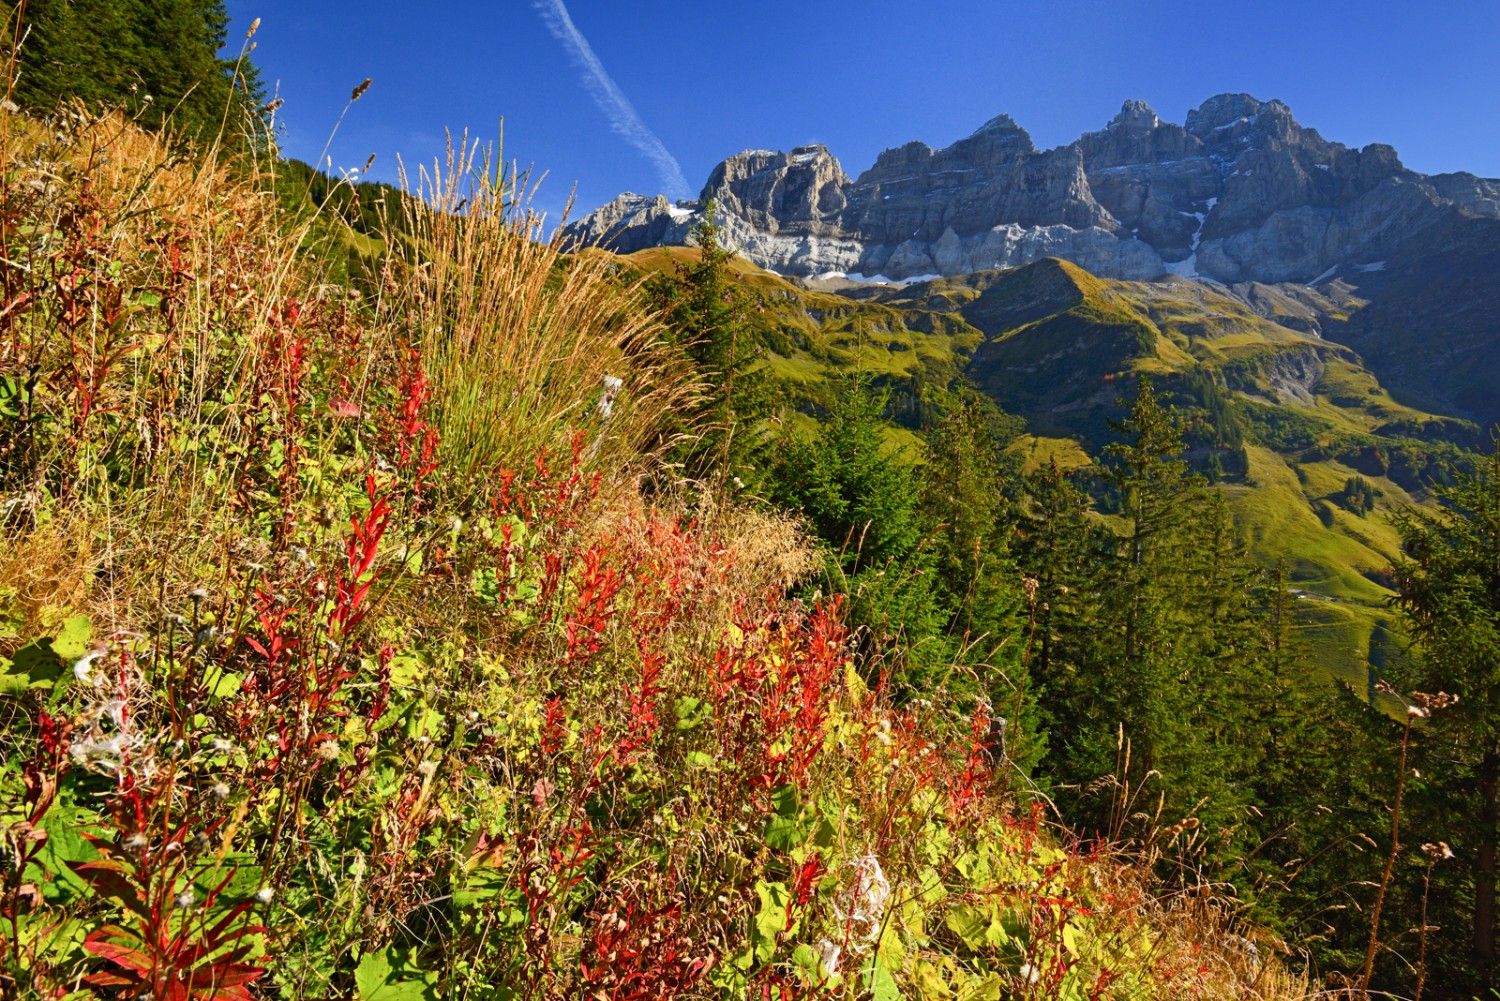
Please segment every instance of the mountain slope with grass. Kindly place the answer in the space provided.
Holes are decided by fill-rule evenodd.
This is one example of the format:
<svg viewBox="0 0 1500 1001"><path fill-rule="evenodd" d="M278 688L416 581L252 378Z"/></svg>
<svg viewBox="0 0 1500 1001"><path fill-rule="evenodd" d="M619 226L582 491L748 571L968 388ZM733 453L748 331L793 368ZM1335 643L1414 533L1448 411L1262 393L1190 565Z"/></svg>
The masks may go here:
<svg viewBox="0 0 1500 1001"><path fill-rule="evenodd" d="M762 347L762 364L793 405L786 419L807 425L832 399L841 376L858 370L887 392L892 442L910 444L936 419L931 395L964 384L976 386L1025 428L1010 449L1025 467L1035 468L1058 456L1073 469L1094 467L1139 376L1155 378L1187 419L1191 461L1219 482L1252 553L1266 567L1286 561L1307 636L1328 674L1366 687L1372 664L1380 669L1406 656L1392 629L1388 569L1399 554L1399 539L1386 517L1406 504L1426 504L1429 478L1483 440L1475 424L1413 408L1392 396L1354 350L1304 327L1305 307L1271 286L1223 286L1175 278L1150 283L1103 280L1066 261L1049 259L1024 267L896 285L782 278L740 260L736 273L757 304L743 322ZM666 273L695 253L691 249L653 248L620 258L638 273Z"/></svg>
<svg viewBox="0 0 1500 1001"><path fill-rule="evenodd" d="M404 199L400 234L350 280L348 244L283 204L274 160L190 159L114 115L73 116L57 127L0 111L0 518L0 837L12 862L0 878L0 980L7 995L62 998L813 997L1297 998L1310 990L1274 935L1244 918L1244 903L1180 873L1196 837L1187 823L1126 847L1068 836L1005 755L990 708L938 692L901 702L866 670L840 595L793 597L817 556L791 518L699 484L682 485L670 460L695 427L706 385L612 257L563 254L515 204L477 150L458 150L425 200ZM786 337L772 360L810 401L839 369L881 357L889 380L951 381L993 337L960 315L818 293L752 272L767 333Z"/></svg>

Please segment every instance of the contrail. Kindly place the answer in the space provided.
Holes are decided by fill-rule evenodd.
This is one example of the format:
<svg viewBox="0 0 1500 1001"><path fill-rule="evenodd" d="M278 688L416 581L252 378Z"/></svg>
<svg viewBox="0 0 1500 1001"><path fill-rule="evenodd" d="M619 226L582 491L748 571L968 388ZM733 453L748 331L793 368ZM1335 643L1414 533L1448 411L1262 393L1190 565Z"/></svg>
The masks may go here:
<svg viewBox="0 0 1500 1001"><path fill-rule="evenodd" d="M656 135L645 125L634 108L605 70L600 60L572 20L563 0L534 0L533 5L553 35L561 42L584 73L583 82L596 104L610 121L613 131L634 146L653 163L667 195L673 199L689 197L690 190L679 164Z"/></svg>

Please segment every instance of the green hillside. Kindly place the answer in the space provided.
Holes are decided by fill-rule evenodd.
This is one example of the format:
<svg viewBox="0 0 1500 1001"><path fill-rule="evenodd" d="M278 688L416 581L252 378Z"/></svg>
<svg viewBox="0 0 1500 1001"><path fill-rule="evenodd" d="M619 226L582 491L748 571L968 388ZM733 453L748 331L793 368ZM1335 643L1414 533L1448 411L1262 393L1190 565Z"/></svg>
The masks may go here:
<svg viewBox="0 0 1500 1001"><path fill-rule="evenodd" d="M1287 561L1302 627L1328 674L1363 684L1369 669L1404 655L1390 631L1388 568L1398 552L1398 536L1386 517L1394 508L1427 502L1426 478L1438 457L1451 457L1478 438L1473 424L1422 412L1395 401L1352 349L1266 317L1229 289L1178 279L1148 284L1104 280L1066 261L1047 259L1026 267L892 286L789 280L736 259L735 271L758 305L746 319L764 346L763 363L803 412L817 412L841 376L858 369L890 392L891 418L914 432L924 426L929 392L970 382L1027 425L1010 450L1030 469L1057 458L1064 467L1088 466L1112 437L1110 425L1140 374L1152 375L1188 417L1195 462L1205 468L1218 456L1219 482L1252 555L1264 565ZM667 271L696 254L691 248L653 248L624 258L639 272ZM1343 493L1354 477L1371 486L1373 506L1353 511Z"/></svg>

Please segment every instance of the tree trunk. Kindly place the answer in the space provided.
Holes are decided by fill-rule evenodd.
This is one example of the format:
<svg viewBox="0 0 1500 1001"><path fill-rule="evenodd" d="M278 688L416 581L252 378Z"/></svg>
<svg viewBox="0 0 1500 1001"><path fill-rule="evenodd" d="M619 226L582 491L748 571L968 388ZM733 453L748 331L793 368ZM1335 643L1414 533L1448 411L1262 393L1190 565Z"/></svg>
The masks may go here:
<svg viewBox="0 0 1500 1001"><path fill-rule="evenodd" d="M1484 985L1493 986L1495 976L1496 888L1496 830L1500 817L1500 804L1497 800L1497 780L1500 776L1500 748L1493 747L1487 751L1481 764L1480 783L1481 806L1480 823L1480 842L1477 853L1473 945L1477 969Z"/></svg>

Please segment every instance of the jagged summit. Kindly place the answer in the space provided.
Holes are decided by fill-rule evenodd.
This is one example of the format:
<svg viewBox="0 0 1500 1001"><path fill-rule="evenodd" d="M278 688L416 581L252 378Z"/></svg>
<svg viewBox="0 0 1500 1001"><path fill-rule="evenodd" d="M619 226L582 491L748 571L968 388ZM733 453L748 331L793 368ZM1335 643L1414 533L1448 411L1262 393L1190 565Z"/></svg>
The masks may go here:
<svg viewBox="0 0 1500 1001"><path fill-rule="evenodd" d="M1018 266L1049 256L1064 258L1106 277L1143 280L1169 275L1223 282L1313 282L1389 260L1419 243L1448 217L1500 219L1500 183L1459 173L1431 177L1407 170L1389 146L1345 147L1298 123L1285 102L1221 93L1189 112L1183 124L1164 121L1145 101L1127 100L1106 127L1055 149L1037 150L1029 133L1008 114L999 114L945 149L914 141L888 149L852 180L826 146L809 144L787 153L755 149L731 156L714 169L700 197L717 203L725 243L762 267L792 275L855 273L903 278ZM624 195L566 229L565 236L579 243L603 240L621 252L688 241L698 205Z"/></svg>
<svg viewBox="0 0 1500 1001"><path fill-rule="evenodd" d="M1132 99L1125 101L1120 112L1112 119L1107 128L1116 128L1134 131L1148 131L1161 125L1160 116L1144 101Z"/></svg>
<svg viewBox="0 0 1500 1001"><path fill-rule="evenodd" d="M1265 104L1249 94L1220 94L1209 99L1195 109L1188 111L1184 125L1187 131L1201 138L1206 137L1218 129L1224 128L1241 120L1250 121L1256 118ZM1276 105L1290 116L1290 108L1278 101L1272 101Z"/></svg>

